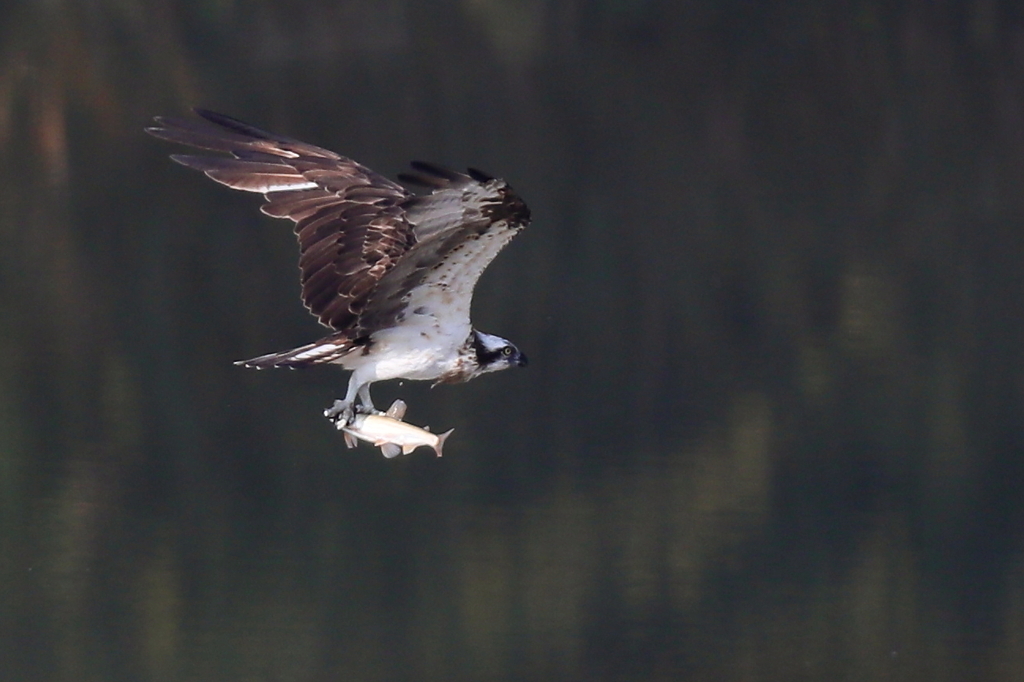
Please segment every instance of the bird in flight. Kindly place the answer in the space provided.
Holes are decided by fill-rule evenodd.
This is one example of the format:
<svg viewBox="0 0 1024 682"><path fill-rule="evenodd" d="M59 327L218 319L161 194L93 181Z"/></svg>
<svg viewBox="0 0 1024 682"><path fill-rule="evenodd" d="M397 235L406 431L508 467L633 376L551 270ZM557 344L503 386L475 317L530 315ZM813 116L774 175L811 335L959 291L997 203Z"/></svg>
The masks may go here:
<svg viewBox="0 0 1024 682"><path fill-rule="evenodd" d="M356 413L376 413L369 393L372 382L393 379L432 380L438 383L462 383L483 374L528 364L526 356L509 340L476 330L470 322L471 298L478 279L493 259L530 221L530 209L506 182L470 168L465 175L422 162L412 162L413 173L398 175L403 183L430 188L430 194L416 194L343 155L299 141L267 132L222 114L196 109L199 118L157 117L147 132L164 140L229 155L172 155L172 159L230 188L264 194L263 214L292 220L298 241L303 303L331 332L317 341L286 351L264 355L235 363L256 368L336 364L352 372L345 397L324 412L341 428L352 421Z"/></svg>

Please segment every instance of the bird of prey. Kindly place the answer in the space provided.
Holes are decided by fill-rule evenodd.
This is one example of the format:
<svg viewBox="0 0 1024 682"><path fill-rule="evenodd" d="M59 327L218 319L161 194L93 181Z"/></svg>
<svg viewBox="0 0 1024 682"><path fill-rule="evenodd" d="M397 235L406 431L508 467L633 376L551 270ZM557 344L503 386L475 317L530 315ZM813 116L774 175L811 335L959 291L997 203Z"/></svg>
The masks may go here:
<svg viewBox="0 0 1024 682"><path fill-rule="evenodd" d="M422 162L411 163L414 173L399 175L401 182L430 188L431 193L418 195L349 158L311 144L266 132L229 116L197 109L198 118L157 117L147 132L159 138L205 150L223 152L228 155L171 155L173 160L233 189L264 194L263 214L292 220L298 241L303 303L331 332L317 341L286 351L264 355L235 363L256 368L335 364L352 371L346 394L324 413L341 428L357 413L375 413L369 390L372 382L391 379L432 380L438 383L464 382L486 373L527 364L527 358L511 341L476 330L470 322L471 298L478 279L492 260L530 221L530 209L506 182L471 168L464 175Z"/></svg>

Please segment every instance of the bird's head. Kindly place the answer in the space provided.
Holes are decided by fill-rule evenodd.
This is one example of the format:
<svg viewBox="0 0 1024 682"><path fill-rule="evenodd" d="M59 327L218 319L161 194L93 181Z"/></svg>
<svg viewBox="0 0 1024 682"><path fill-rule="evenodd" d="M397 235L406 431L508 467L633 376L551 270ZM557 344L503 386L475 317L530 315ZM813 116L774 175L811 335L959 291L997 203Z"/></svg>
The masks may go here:
<svg viewBox="0 0 1024 682"><path fill-rule="evenodd" d="M480 332L474 330L471 339L476 358L477 366L475 375L496 371L512 367L526 367L528 358L511 342L500 337Z"/></svg>

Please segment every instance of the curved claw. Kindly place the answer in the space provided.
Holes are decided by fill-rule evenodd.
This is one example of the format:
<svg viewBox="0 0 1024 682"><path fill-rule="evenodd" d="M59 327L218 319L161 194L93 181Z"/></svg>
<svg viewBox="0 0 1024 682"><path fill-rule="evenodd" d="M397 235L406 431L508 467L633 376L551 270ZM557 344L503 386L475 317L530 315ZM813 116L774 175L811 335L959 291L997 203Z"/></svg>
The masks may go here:
<svg viewBox="0 0 1024 682"><path fill-rule="evenodd" d="M360 404L354 407L355 413L367 415L385 415L386 413L375 408L371 405Z"/></svg>
<svg viewBox="0 0 1024 682"><path fill-rule="evenodd" d="M353 421L355 414L351 404L341 400L336 400L331 407L324 410L324 416L333 422L338 430L340 430Z"/></svg>

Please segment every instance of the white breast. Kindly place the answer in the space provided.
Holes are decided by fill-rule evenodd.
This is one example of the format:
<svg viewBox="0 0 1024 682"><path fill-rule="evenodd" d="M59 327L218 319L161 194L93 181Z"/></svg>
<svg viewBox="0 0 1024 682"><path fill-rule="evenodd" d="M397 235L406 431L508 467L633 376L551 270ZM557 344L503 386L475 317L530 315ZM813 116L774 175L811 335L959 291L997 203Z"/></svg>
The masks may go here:
<svg viewBox="0 0 1024 682"><path fill-rule="evenodd" d="M410 312L401 325L374 333L371 338L370 352L365 355L358 353L346 357L343 364L348 369L359 370L360 380L377 381L399 378L414 380L430 380L452 370L471 330L468 325L457 329L440 325L435 317L429 314L415 314Z"/></svg>

